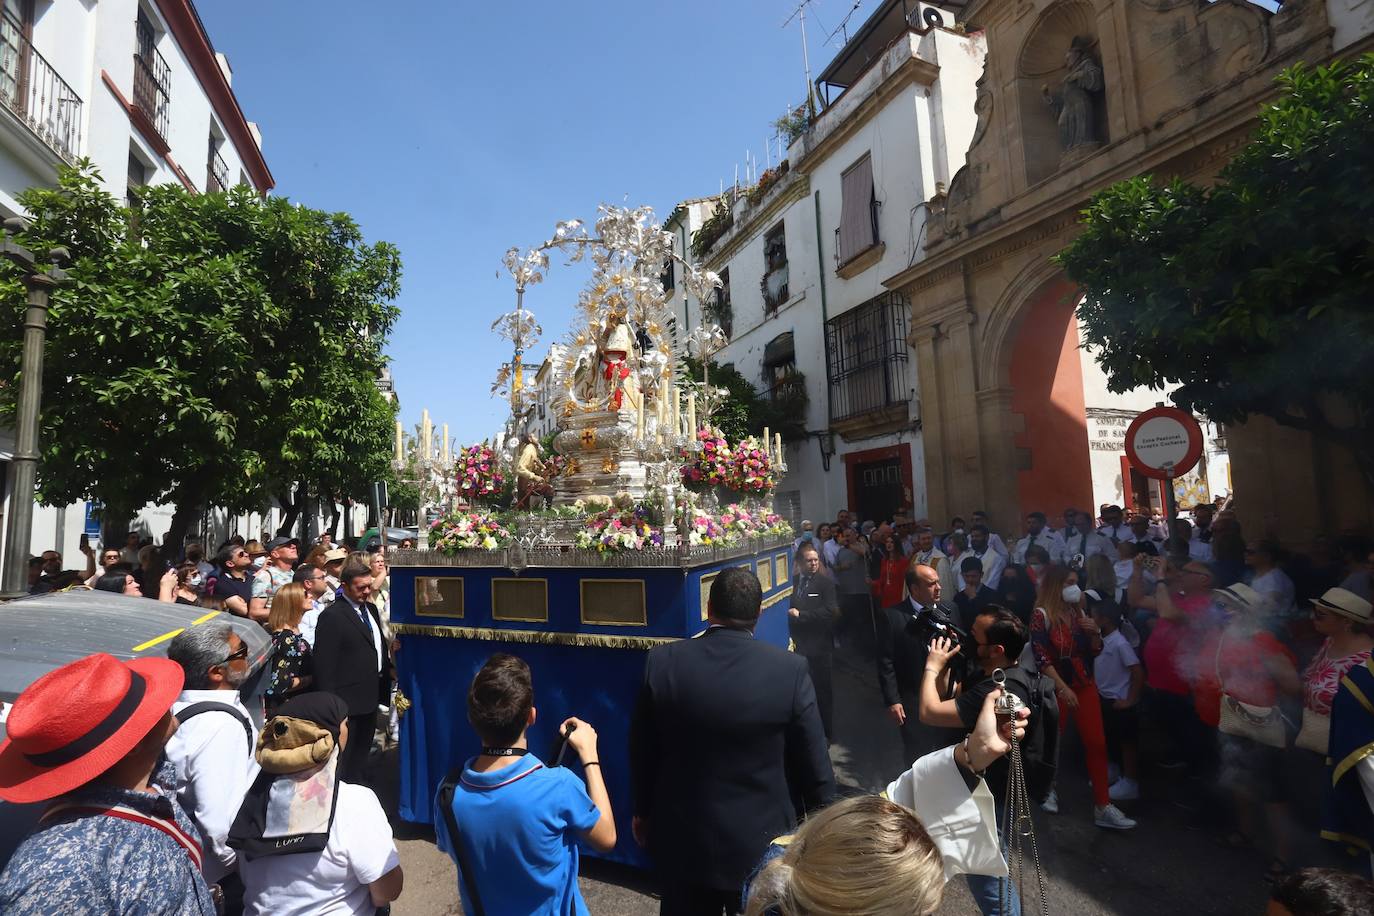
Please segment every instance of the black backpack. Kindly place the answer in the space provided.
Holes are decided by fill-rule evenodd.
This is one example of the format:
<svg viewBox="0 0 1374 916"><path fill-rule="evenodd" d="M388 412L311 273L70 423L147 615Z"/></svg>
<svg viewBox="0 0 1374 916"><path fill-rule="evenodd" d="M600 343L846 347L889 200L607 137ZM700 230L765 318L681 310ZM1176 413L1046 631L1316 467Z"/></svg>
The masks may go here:
<svg viewBox="0 0 1374 916"><path fill-rule="evenodd" d="M1008 681L1016 680L1025 688L1029 698L1030 717L1025 737L1021 740L1021 753L1028 795L1037 803L1042 803L1054 787L1059 751L1059 723L1060 711L1052 680L1039 672L1017 666L1005 669Z"/></svg>

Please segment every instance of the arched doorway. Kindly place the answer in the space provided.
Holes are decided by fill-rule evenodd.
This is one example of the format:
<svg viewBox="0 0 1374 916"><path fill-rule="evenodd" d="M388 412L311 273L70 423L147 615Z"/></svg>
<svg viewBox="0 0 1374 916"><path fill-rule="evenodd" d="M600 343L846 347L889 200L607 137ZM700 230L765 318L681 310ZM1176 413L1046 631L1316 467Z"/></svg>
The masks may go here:
<svg viewBox="0 0 1374 916"><path fill-rule="evenodd" d="M1004 372L1010 392L1017 499L1022 514L1038 509L1055 519L1067 506L1086 508L1093 506L1093 480L1088 443L1083 376L1077 324L1075 317L1076 289L1061 276L1044 283L1022 305L1002 352L1008 355Z"/></svg>

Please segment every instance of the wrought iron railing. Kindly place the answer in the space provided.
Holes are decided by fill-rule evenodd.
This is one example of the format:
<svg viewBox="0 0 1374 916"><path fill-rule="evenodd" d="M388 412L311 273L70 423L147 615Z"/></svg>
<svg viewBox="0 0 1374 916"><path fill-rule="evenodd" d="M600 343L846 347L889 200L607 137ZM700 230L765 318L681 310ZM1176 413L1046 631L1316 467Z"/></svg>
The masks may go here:
<svg viewBox="0 0 1374 916"><path fill-rule="evenodd" d="M73 161L81 153L82 100L12 22L7 17L0 28L0 102L31 129L64 160Z"/></svg>
<svg viewBox="0 0 1374 916"><path fill-rule="evenodd" d="M229 186L228 168L226 163L217 151L212 140L208 155L207 169L206 192L210 193L227 190Z"/></svg>
<svg viewBox="0 0 1374 916"><path fill-rule="evenodd" d="M775 268L764 276L761 283L761 291L764 301L765 312L770 314L777 311L790 297L789 284L789 272L787 263L783 262L780 266Z"/></svg>
<svg viewBox="0 0 1374 916"><path fill-rule="evenodd" d="M909 306L904 296L891 291L827 322L827 365L831 391L831 421L837 422L874 412L909 401L907 329Z"/></svg>
<svg viewBox="0 0 1374 916"><path fill-rule="evenodd" d="M165 59L155 48L155 36L150 25L140 19L137 23L137 39L134 64L133 104L142 111L157 132L165 141L168 135L170 112L170 69Z"/></svg>

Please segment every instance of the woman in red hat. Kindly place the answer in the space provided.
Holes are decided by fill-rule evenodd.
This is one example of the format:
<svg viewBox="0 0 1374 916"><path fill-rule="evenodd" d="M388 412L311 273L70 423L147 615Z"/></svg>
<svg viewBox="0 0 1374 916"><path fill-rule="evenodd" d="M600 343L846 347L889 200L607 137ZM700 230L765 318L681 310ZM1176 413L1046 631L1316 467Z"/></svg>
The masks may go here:
<svg viewBox="0 0 1374 916"><path fill-rule="evenodd" d="M0 911L10 916L27 916L57 911L215 914L215 904L201 876L201 851L194 826L176 802L171 767L157 770L163 747L177 726L169 710L184 684L180 666L164 658L145 658L126 662L98 653L51 671L30 685L17 699L6 720L7 738L0 746L0 799L16 803L52 802L0 875Z"/></svg>

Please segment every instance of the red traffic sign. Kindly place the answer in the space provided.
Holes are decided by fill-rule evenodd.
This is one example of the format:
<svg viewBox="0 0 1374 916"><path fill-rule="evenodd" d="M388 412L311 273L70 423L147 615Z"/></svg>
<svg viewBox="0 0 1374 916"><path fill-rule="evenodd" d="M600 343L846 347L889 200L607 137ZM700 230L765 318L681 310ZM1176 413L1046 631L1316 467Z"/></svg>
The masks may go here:
<svg viewBox="0 0 1374 916"><path fill-rule="evenodd" d="M1140 413L1127 428L1125 445L1128 461L1141 473L1156 479L1166 479L1182 476L1196 465L1203 453L1203 435L1200 425L1190 413L1174 407L1158 406Z"/></svg>

